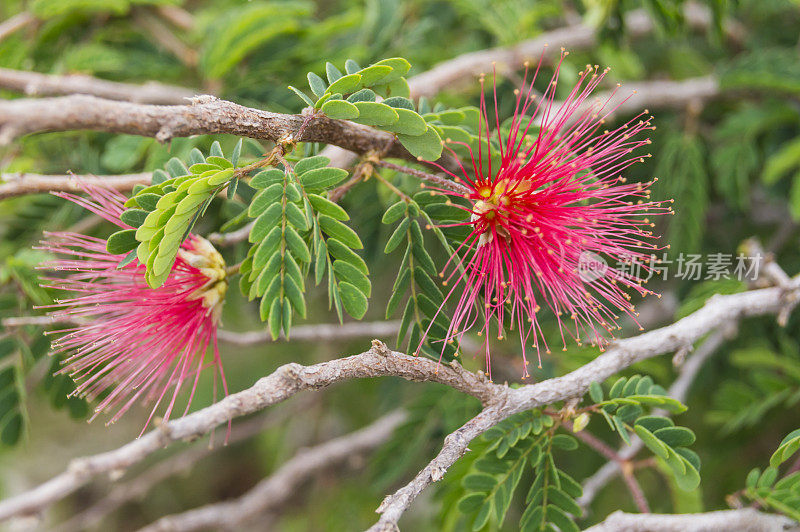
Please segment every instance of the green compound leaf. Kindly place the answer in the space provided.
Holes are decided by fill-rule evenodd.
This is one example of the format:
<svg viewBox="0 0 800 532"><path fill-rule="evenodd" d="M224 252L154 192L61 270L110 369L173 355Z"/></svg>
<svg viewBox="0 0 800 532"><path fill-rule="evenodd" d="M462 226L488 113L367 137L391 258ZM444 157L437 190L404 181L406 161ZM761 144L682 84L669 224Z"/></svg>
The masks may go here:
<svg viewBox="0 0 800 532"><path fill-rule="evenodd" d="M304 318L306 314L305 289L305 278L313 269L315 282L319 285L327 272L329 301L341 319L343 310L359 319L366 311L367 299L371 291L367 265L352 249L362 247L360 240L354 231L341 222L350 218L343 208L328 199L321 192L345 179L348 174L345 170L327 167L328 159L322 156L313 156L299 161L283 170L274 169L259 173L253 180L260 189L247 210L255 219L248 238L252 245L240 270L243 276L240 286L249 299L261 298L260 309L262 320L267 321L272 335L283 333L288 339L294 315ZM354 288L360 295L351 292Z"/></svg>
<svg viewBox="0 0 800 532"><path fill-rule="evenodd" d="M173 158L167 162L166 167L169 177L150 186L140 189L124 204L129 208L120 217L135 228L113 234L108 240L108 249L121 254L136 249L136 256L147 269L145 277L151 287L160 286L168 277L180 247L195 222L202 214L215 194L227 185L234 177L233 163L223 157L219 142L213 142L210 156L206 158L200 153L191 152L192 171L179 159Z"/></svg>

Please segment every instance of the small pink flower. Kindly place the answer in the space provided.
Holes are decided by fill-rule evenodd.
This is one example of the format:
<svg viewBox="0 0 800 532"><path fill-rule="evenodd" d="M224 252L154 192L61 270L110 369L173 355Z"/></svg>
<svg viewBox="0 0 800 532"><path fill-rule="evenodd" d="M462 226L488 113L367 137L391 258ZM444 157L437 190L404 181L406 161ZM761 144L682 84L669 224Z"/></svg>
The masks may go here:
<svg viewBox="0 0 800 532"><path fill-rule="evenodd" d="M481 99L478 153L469 150L472 165L458 176L442 168L464 187L463 191L439 190L445 194L460 198L471 216L468 221L454 225L468 226L472 230L448 263L442 276L450 269L444 284L452 283L447 299L463 284L445 341L460 341L462 335L477 325L479 335L486 334L487 372L490 368L488 338L492 322L496 324L498 340L504 338L506 329L519 331L527 377L526 344L549 352L537 315L543 307L549 307L557 318L565 350L567 335L579 342L586 336L601 348L607 341L600 328L613 335L620 312L635 316L635 310L625 289L630 287L641 294L653 293L641 286L643 279L604 264L634 260L646 263L657 246L647 241L653 238L649 216L671 212L670 208L649 199L651 183L627 183L621 172L644 157L631 152L650 141L640 134L653 129L646 111L614 131L602 130L605 120L616 108L607 101L587 101L606 73L587 66L562 105L553 104L563 54L543 95L535 95L533 85L540 67L517 93L515 110L508 133L502 133L497 111L493 120L496 130L490 129L485 97ZM496 87L493 96L498 107Z"/></svg>
<svg viewBox="0 0 800 532"><path fill-rule="evenodd" d="M66 291L75 295L57 300L57 310L50 313L55 319L77 322L75 327L54 332L64 334L53 343L54 352L65 354L63 373L68 373L78 384L74 394L91 400L100 399L92 419L101 412L117 409L109 423L115 422L136 402L154 403L146 428L165 396L169 395L169 403L163 416L166 421L172 412L179 393L187 380L191 380L191 391L184 414L188 411L202 370L209 365L214 367L215 395L217 372L227 395L227 389L217 344L217 327L227 284L224 260L208 241L192 234L183 243L168 280L158 289L149 288L144 278L145 267L136 260L119 268L124 256L107 253L105 240L69 232L47 233L41 249L63 256L39 267L65 273L65 277L45 278L43 286ZM120 220L126 198L113 190L83 185L91 200L67 193L56 194L85 208L124 229L132 228ZM210 345L213 349L213 360L207 360Z"/></svg>

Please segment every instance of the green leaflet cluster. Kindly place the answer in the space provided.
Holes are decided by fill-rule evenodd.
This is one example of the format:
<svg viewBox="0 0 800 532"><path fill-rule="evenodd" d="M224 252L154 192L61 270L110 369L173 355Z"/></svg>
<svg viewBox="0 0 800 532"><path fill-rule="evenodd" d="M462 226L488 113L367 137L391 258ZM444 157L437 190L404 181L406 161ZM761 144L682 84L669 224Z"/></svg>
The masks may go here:
<svg viewBox="0 0 800 532"><path fill-rule="evenodd" d="M290 87L304 102L333 119L345 119L393 133L404 147L414 156L427 160L437 160L442 154L442 138L471 142L475 130L466 131L456 126L465 122L474 122L477 128L478 109L473 107L448 111L442 106L436 107L436 112L432 112L426 101L421 103L419 113L410 99L410 90L405 75L411 68L410 62L402 58L392 58L379 61L362 69L353 59L345 62L345 74L330 62L326 64L326 80L312 72L308 73L309 85L316 101L294 87Z"/></svg>
<svg viewBox="0 0 800 532"><path fill-rule="evenodd" d="M387 319L396 312L404 298L408 295L402 315L397 344L402 346L404 339L408 336L407 351L415 351L419 345L422 353L437 360L441 356L450 361L457 353L456 345L444 344L442 339L447 336L448 320L446 313L438 311L444 304L444 295L433 279L438 277L438 273L432 258L426 250L421 226L418 219L433 229L442 243L446 244L444 237L416 201L404 199L390 206L383 215L382 222L387 225L397 223L385 246L384 253L389 254L404 245L405 250L386 310ZM414 197L428 198L430 193L421 193ZM419 344L425 334L425 343Z"/></svg>
<svg viewBox="0 0 800 532"><path fill-rule="evenodd" d="M744 495L764 508L770 508L800 522L800 471L790 472L779 479L779 466L785 462L800 449L800 429L796 429L786 436L770 459L770 466L762 472L759 468L752 469L747 476Z"/></svg>
<svg viewBox="0 0 800 532"><path fill-rule="evenodd" d="M354 250L364 247L357 234L343 222L350 218L343 209L326 197L325 191L341 182L348 174L345 170L328 167L329 159L321 155L303 159L290 168L265 170L253 177L249 185L259 191L249 206L248 215L255 220L249 235L251 246L241 266L241 290L250 299L261 298L260 311L262 320L267 321L273 338L277 338L281 331L288 337L291 327L293 312L305 318L305 278L313 266L317 285L321 282L327 271L329 301L342 319L342 309L359 320L366 312L371 289L366 263Z"/></svg>
<svg viewBox="0 0 800 532"><path fill-rule="evenodd" d="M590 385L589 393L596 406L609 425L612 431L616 431L626 443L630 444L630 431L640 437L647 448L657 456L669 469L675 477L678 486L686 492L695 489L700 483L700 459L695 452L687 448L696 438L693 432L688 428L676 426L670 418L645 414L645 407L664 409L673 413L685 412L686 407L679 401L666 395L666 391L648 376L635 375L629 378L621 377L611 386L606 400L601 386L595 382Z"/></svg>
<svg viewBox="0 0 800 532"><path fill-rule="evenodd" d="M166 171L154 171L152 186L136 188L133 195L124 205L128 208L121 216L121 220L134 228L116 232L109 237L107 245L108 252L116 254L130 253L122 263L130 262L135 257L146 266L146 280L152 288L162 285L169 275L180 247L196 221L204 212L216 194L227 186L231 197L236 190L235 169L241 149L240 140L230 160L224 157L219 142L212 144L210 156L206 157L197 149L192 150L190 157L191 164L188 169L178 158L171 159L166 166Z"/></svg>
<svg viewBox="0 0 800 532"><path fill-rule="evenodd" d="M520 520L520 530L527 531L554 530L553 525L563 532L579 531L570 515L581 515L581 509L575 501L582 493L580 484L556 466L553 456L555 448L570 451L578 448L578 444L574 437L564 434L555 434L556 427L553 418L537 410L514 415L490 430L481 438L489 444L473 462L461 482L464 493L458 503L458 509L471 519L471 530L480 530L490 523L497 527L502 525L517 489L526 471L532 471L533 480L525 498L526 508Z"/></svg>

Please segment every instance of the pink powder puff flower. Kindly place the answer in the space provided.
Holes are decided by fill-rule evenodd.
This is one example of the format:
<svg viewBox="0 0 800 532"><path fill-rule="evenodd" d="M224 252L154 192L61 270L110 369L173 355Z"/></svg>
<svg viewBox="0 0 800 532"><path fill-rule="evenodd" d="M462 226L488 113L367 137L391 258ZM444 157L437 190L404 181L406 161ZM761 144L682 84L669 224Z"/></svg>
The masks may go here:
<svg viewBox="0 0 800 532"><path fill-rule="evenodd" d="M528 340L539 356L541 347L550 353L536 313L548 306L557 318L562 341L566 350L565 334L573 337L580 346L582 336L602 349L608 340L599 329L614 335L620 311L635 318L636 312L625 289L629 287L643 295L650 293L639 276L606 265L613 262L641 262L645 273L656 245L647 241L656 237L646 229L653 226L648 216L673 212L650 198L649 188L655 180L644 183L626 183L620 172L647 156L633 155L633 150L651 142L640 134L653 129L646 111L615 130L600 130L608 117L619 105L610 105L612 97L592 102L587 99L606 74L590 66L581 72L579 80L561 105L555 104L555 91L561 65L567 53L563 52L545 92L537 97L532 86L541 67L541 59L531 81L516 91L516 106L507 134L501 128L495 84L495 131L490 130L485 97L481 97L478 154L468 147L472 165L457 175L440 166L462 187L461 191L434 189L462 200L448 204L468 204L469 221L444 226L469 226L470 232L443 270L444 284L452 284L446 300L463 284L445 341L455 342L478 323L479 335L486 334L486 366L490 372L488 336L491 323L496 323L498 340L504 337L506 328L517 329L523 348L524 378L529 377L525 349Z"/></svg>
<svg viewBox="0 0 800 532"><path fill-rule="evenodd" d="M214 367L214 392L218 372L226 395L227 389L217 344L217 328L227 284L224 260L212 245L202 237L190 235L182 245L167 281L158 289L150 289L145 280L145 266L135 260L123 266L119 266L125 256L107 252L105 240L70 232L49 232L39 248L64 257L41 264L40 268L66 273L63 277L43 278L43 286L69 292L75 295L57 301L50 315L56 320L76 322L76 327L53 332L64 334L53 343L54 352L65 355L64 366L59 372L69 374L77 384L74 394L91 400L100 399L92 419L102 412L117 409L109 423L115 422L137 401L155 404L142 433L171 388L171 396L163 418L168 420L184 382L191 379L191 391L184 414L188 411L202 370L209 365ZM91 200L67 192L55 194L79 205L124 229L132 229L120 220L126 198L114 190L81 184ZM213 346L213 360L206 361L209 346Z"/></svg>

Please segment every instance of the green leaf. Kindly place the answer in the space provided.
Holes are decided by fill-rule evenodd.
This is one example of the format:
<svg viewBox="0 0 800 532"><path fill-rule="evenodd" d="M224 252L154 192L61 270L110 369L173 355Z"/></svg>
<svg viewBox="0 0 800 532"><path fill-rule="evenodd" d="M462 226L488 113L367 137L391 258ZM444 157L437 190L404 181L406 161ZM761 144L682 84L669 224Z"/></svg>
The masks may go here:
<svg viewBox="0 0 800 532"><path fill-rule="evenodd" d="M402 241L406 237L410 222L409 218L404 218L394 231L388 240L384 250L385 255L391 253Z"/></svg>
<svg viewBox="0 0 800 532"><path fill-rule="evenodd" d="M494 503L493 499L486 500L476 516L473 522L472 530L477 531L481 530L487 523L489 519L494 512Z"/></svg>
<svg viewBox="0 0 800 532"><path fill-rule="evenodd" d="M255 175L250 182L250 186L256 189L263 189L277 183L282 183L285 179L285 175L283 171L276 169L270 169L268 170L262 171Z"/></svg>
<svg viewBox="0 0 800 532"><path fill-rule="evenodd" d="M321 106L321 111L330 118L335 119L351 119L358 118L360 114L359 108L354 104L344 100L328 100Z"/></svg>
<svg viewBox="0 0 800 532"><path fill-rule="evenodd" d="M483 503L485 497L483 493L468 493L459 500L457 504L459 509L461 512L470 514L478 510Z"/></svg>
<svg viewBox="0 0 800 532"><path fill-rule="evenodd" d="M755 488L758 481L760 477L760 468L753 468L748 474L746 478L746 488Z"/></svg>
<svg viewBox="0 0 800 532"><path fill-rule="evenodd" d="M354 121L365 125L376 126L384 126L394 124L399 120L399 116L396 110L382 103L374 102L358 102L354 104L358 108L360 115Z"/></svg>
<svg viewBox="0 0 800 532"><path fill-rule="evenodd" d="M696 439L695 435L690 429L683 427L667 427L655 431L653 434L660 440L667 445L671 447L683 447L691 445Z"/></svg>
<svg viewBox="0 0 800 532"><path fill-rule="evenodd" d="M319 223L322 230L324 232L328 235L335 238L351 248L356 249L362 249L363 245L360 240L357 234L349 227L329 216L325 215L319 215Z"/></svg>
<svg viewBox="0 0 800 532"><path fill-rule="evenodd" d="M300 236L294 228L290 226L287 226L284 234L287 244L294 255L301 261L307 263L311 263L311 256L310 251L304 240Z"/></svg>
<svg viewBox="0 0 800 532"><path fill-rule="evenodd" d="M135 200L137 205L143 209L149 211L154 211L158 202L161 198L161 196L156 194L148 193L135 196Z"/></svg>
<svg viewBox="0 0 800 532"><path fill-rule="evenodd" d="M392 72L380 80L382 84L386 84L396 80L406 75L411 68L411 64L404 58L397 57L382 60L375 63L375 65L380 65L392 67Z"/></svg>
<svg viewBox="0 0 800 532"><path fill-rule="evenodd" d="M348 220L349 216L344 209L337 204L322 196L315 194L309 194L308 197L309 201L314 209L318 212L329 216L337 220L344 221Z"/></svg>
<svg viewBox="0 0 800 532"><path fill-rule="evenodd" d="M384 214L382 218L382 224L389 224L393 223L401 218L404 214L406 210L407 204L404 200L400 200L389 207Z"/></svg>
<svg viewBox="0 0 800 532"><path fill-rule="evenodd" d="M334 82L327 88L325 92L331 94L341 93L342 94L348 94L354 91L360 86L361 76L360 74L349 74L340 78Z"/></svg>
<svg viewBox="0 0 800 532"><path fill-rule="evenodd" d="M427 129L427 124L423 118L415 111L402 108L394 108L398 116L398 121L390 125L381 127L382 129L396 133L411 136L416 136L425 134Z"/></svg>
<svg viewBox="0 0 800 532"><path fill-rule="evenodd" d="M337 277L338 278L353 285L361 291L365 296L369 297L371 294L371 284L365 273L355 266L342 260L335 260L333 263L333 269Z"/></svg>
<svg viewBox="0 0 800 532"><path fill-rule="evenodd" d="M328 166L330 162L330 159L321 155L314 156L305 158L297 162L294 167L295 172L300 175L314 169Z"/></svg>
<svg viewBox="0 0 800 532"><path fill-rule="evenodd" d="M443 149L440 137L433 127L429 125L426 130L422 135L412 136L408 135L398 134L398 139L405 148L414 156L422 160L434 161L440 158Z"/></svg>
<svg viewBox="0 0 800 532"><path fill-rule="evenodd" d="M324 167L308 171L299 176L299 180L304 187L311 189L327 189L343 181L349 175L347 171L339 168L331 167Z"/></svg>
<svg viewBox="0 0 800 532"><path fill-rule="evenodd" d="M268 325L272 340L276 340L279 337L282 324L282 309L281 298L275 298L272 302L270 307L268 319Z"/></svg>
<svg viewBox="0 0 800 532"><path fill-rule="evenodd" d="M368 302L367 298L360 290L350 283L344 281L339 283L339 287L342 304L349 315L356 319L362 319L366 312L368 307Z"/></svg>
<svg viewBox="0 0 800 532"><path fill-rule="evenodd" d="M644 416L637 419L635 423L636 425L640 425L649 431L654 433L656 431L663 428L674 426L674 423L668 418L661 416Z"/></svg>
<svg viewBox="0 0 800 532"><path fill-rule="evenodd" d="M598 382L594 381L589 385L589 393L590 397L595 403L599 403L603 401L604 397L602 386Z"/></svg>
<svg viewBox="0 0 800 532"><path fill-rule="evenodd" d="M310 71L307 75L308 82L311 89L315 96L319 98L325 94L327 86L324 80L316 74Z"/></svg>
<svg viewBox="0 0 800 532"><path fill-rule="evenodd" d="M118 255L125 254L132 250L136 249L139 244L135 237L136 231L135 229L128 229L113 233L108 239L106 247L107 251L111 254Z"/></svg>
<svg viewBox="0 0 800 532"><path fill-rule="evenodd" d="M642 440L647 447L655 454L659 457L665 460L669 457L669 448L657 438L651 432L641 425L634 425L634 431Z"/></svg>
<svg viewBox="0 0 800 532"><path fill-rule="evenodd" d="M125 211L121 214L120 219L122 222L135 228L137 228L143 224L145 219L149 212L142 209L137 209L133 208Z"/></svg>
<svg viewBox="0 0 800 532"><path fill-rule="evenodd" d="M287 87L291 90L299 97L308 105L313 107L314 103L315 102L304 93L298 89L290 85Z"/></svg>
<svg viewBox="0 0 800 532"><path fill-rule="evenodd" d="M332 83L342 77L342 73L338 69L338 68L331 63L326 61L326 75L329 83Z"/></svg>
<svg viewBox="0 0 800 532"><path fill-rule="evenodd" d="M369 102L373 102L376 100L376 96L375 92L369 89L365 88L354 93L347 98L347 101L351 103L361 102L365 101Z"/></svg>
<svg viewBox="0 0 800 532"><path fill-rule="evenodd" d="M345 63L345 69L347 74L351 74L359 71L361 68L357 62L351 59L347 59Z"/></svg>
<svg viewBox="0 0 800 532"><path fill-rule="evenodd" d="M327 240L328 253L335 258L342 260L349 263L357 268L367 276L369 272L367 265L361 257L351 249L333 237Z"/></svg>
<svg viewBox="0 0 800 532"><path fill-rule="evenodd" d="M290 224L299 229L304 231L309 229L309 223L303 211L294 203L286 203L284 210L285 217Z"/></svg>
<svg viewBox="0 0 800 532"><path fill-rule="evenodd" d="M383 103L392 107L396 109L406 109L411 111L415 111L414 106L412 101L408 98L399 96L395 96L383 100L382 104Z"/></svg>
<svg viewBox="0 0 800 532"><path fill-rule="evenodd" d="M774 467L778 466L787 460L800 449L800 429L799 429L792 432L784 438L778 448L773 454L770 459L770 466Z"/></svg>
<svg viewBox="0 0 800 532"><path fill-rule="evenodd" d="M360 85L362 87L370 87L379 83L384 84L386 80L390 80L393 69L391 65L385 65L375 64L377 65L372 65L363 69L358 72L361 76Z"/></svg>
<svg viewBox="0 0 800 532"><path fill-rule="evenodd" d="M555 524L559 528L560 532L580 532L580 530L570 517L561 509L554 505L550 505L548 504L545 510L545 512L548 522Z"/></svg>
<svg viewBox="0 0 800 532"><path fill-rule="evenodd" d="M243 140L244 139L240 138L234 148L231 156L230 161L233 167L237 167L240 156L243 144Z"/></svg>

